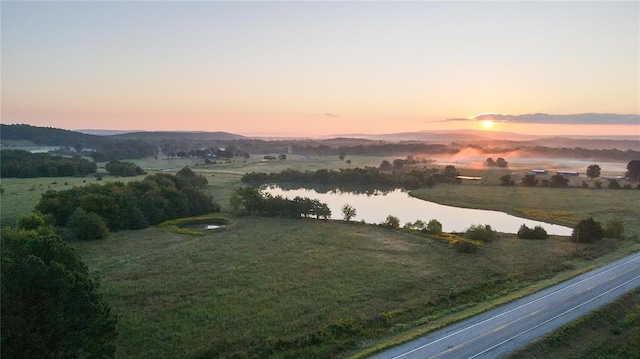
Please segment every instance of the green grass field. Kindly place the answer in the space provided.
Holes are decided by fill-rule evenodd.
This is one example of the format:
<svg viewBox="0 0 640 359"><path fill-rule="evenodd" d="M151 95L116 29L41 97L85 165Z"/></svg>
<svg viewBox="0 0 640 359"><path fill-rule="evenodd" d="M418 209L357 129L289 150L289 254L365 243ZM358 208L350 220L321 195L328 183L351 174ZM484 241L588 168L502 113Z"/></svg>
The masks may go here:
<svg viewBox="0 0 640 359"><path fill-rule="evenodd" d="M313 358L359 356L371 347L381 348L487 308L639 249L639 242L607 240L591 245L571 243L567 238L555 237L545 241L525 241L505 234L473 255L458 254L447 242L367 225L328 221L248 217L234 218L223 212L233 223L227 228L202 236L190 236L157 227L114 233L102 241L73 243L102 284L101 289L119 318L118 358L304 357ZM492 184L501 172L489 170L485 184L442 185L412 192L418 197L445 204L466 207L501 210L511 214L572 226L576 220L591 216L600 221L620 216L629 235L640 235L639 191L504 187ZM391 158L351 156L351 166L335 157L310 157L290 155L287 161L264 161L257 155L246 161L201 166L202 161L191 159L134 161L149 172L183 168L186 164L209 180L206 190L228 212L228 199L244 173L251 171L277 172L287 168L306 170L374 165ZM29 213L47 189L59 190L101 181L91 178L2 179L2 225L11 225L21 214ZM137 180L145 176L124 178L105 176L104 182Z"/></svg>
<svg viewBox="0 0 640 359"><path fill-rule="evenodd" d="M592 217L597 221L604 223L611 219L618 218L622 219L625 227L625 233L630 236L640 236L640 190L621 190L570 188L551 188L516 186L510 187L473 184L465 185L454 185L446 184L427 189L421 189L410 192L413 196L445 205L502 211L513 215L572 227L578 220Z"/></svg>
<svg viewBox="0 0 640 359"><path fill-rule="evenodd" d="M555 237L546 241L525 241L506 236L487 245L476 255L457 254L448 243L372 226L329 221L245 217L234 219L235 223L222 231L195 237L157 228L117 233L102 241L75 243L91 270L102 280L102 291L119 317L121 335L118 344L118 358L227 357L244 354L259 357L337 357L400 331L428 324L441 313L498 297L506 293L580 265L581 260L574 257L575 245L566 239ZM580 251L601 254L620 244L613 241L606 241L596 246L581 245ZM307 338L328 336L336 326L348 334L317 343Z"/></svg>

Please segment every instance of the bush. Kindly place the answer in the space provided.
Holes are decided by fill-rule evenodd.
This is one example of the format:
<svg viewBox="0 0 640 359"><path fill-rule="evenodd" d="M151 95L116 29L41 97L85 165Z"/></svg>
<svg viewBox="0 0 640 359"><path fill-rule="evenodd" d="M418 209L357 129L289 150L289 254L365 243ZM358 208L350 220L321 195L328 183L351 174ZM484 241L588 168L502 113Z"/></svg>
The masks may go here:
<svg viewBox="0 0 640 359"><path fill-rule="evenodd" d="M540 226L536 226L532 229L523 224L520 228L517 234L517 237L523 239L547 239L548 235L545 229Z"/></svg>
<svg viewBox="0 0 640 359"><path fill-rule="evenodd" d="M92 212L86 212L80 208L77 208L68 221L66 226L68 231L68 235L72 238L84 240L102 239L108 235L109 231L105 220L97 214Z"/></svg>
<svg viewBox="0 0 640 359"><path fill-rule="evenodd" d="M571 239L575 241L580 242L586 243L601 239L604 237L604 232L600 223L595 221L592 217L579 221L574 227L572 233Z"/></svg>
<svg viewBox="0 0 640 359"><path fill-rule="evenodd" d="M471 240L460 239L460 240L453 241L452 244L458 253L462 253L471 254L478 252L478 251L482 245L482 242L475 241Z"/></svg>
<svg viewBox="0 0 640 359"><path fill-rule="evenodd" d="M497 236L497 232L492 229L490 225L471 225L465 232L464 237L471 240L477 241L488 242L494 240Z"/></svg>
<svg viewBox="0 0 640 359"><path fill-rule="evenodd" d="M425 222L419 219L412 223L409 222L404 225L404 228L409 229L411 229L421 231L425 231L426 229L426 223L423 223Z"/></svg>
<svg viewBox="0 0 640 359"><path fill-rule="evenodd" d="M621 219L612 219L608 221L607 221L605 225L605 236L609 238L623 239L624 229L624 225Z"/></svg>
<svg viewBox="0 0 640 359"><path fill-rule="evenodd" d="M613 179L609 181L608 186L609 189L621 189L621 187L618 181L614 179Z"/></svg>
<svg viewBox="0 0 640 359"><path fill-rule="evenodd" d="M525 174L522 180L523 185L528 186L535 186L538 184L538 180L535 175L536 174Z"/></svg>
<svg viewBox="0 0 640 359"><path fill-rule="evenodd" d="M442 224L438 221L434 219L433 219L429 221L427 225L427 230L429 233L438 235L442 234Z"/></svg>
<svg viewBox="0 0 640 359"><path fill-rule="evenodd" d="M381 226L386 228L395 229L399 228L399 219L396 217L392 215L389 215L385 220L385 221L380 224Z"/></svg>
<svg viewBox="0 0 640 359"><path fill-rule="evenodd" d="M514 180L512 179L510 174L506 174L502 176L501 175L500 180L502 185L505 186L511 186L515 184Z"/></svg>

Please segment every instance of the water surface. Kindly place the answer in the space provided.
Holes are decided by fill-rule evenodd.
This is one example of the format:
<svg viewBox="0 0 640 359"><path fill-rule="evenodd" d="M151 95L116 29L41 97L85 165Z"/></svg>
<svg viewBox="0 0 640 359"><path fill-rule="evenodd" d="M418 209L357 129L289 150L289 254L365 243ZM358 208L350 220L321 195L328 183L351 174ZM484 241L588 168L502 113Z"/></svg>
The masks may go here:
<svg viewBox="0 0 640 359"><path fill-rule="evenodd" d="M494 229L500 232L511 233L516 233L522 224L526 224L530 228L540 224L549 234L571 236L572 228L522 218L496 211L462 208L443 205L411 197L408 193L398 189L385 193L378 191L373 194L359 194L337 190L324 193L320 193L311 189L283 189L277 186L269 186L263 190L275 196L280 195L291 200L297 196L317 199L327 204L332 211L331 219L342 219L343 215L341 209L345 204L349 204L356 209L355 221L363 220L368 223L381 223L390 215L399 217L401 225L418 220L426 222L432 219L438 220L442 224L444 232L464 232L471 224L489 224Z"/></svg>

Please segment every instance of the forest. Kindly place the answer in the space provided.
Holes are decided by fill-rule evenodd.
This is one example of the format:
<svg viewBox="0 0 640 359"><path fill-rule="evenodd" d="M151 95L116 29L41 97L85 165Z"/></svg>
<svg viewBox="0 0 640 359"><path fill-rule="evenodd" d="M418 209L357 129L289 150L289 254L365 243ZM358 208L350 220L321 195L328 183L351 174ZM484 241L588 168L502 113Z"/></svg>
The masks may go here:
<svg viewBox="0 0 640 359"><path fill-rule="evenodd" d="M80 157L76 156L70 158L59 156L55 156L45 153L33 153L21 150L2 150L0 153L0 176L4 178L9 178L13 177L22 178L49 177L84 176L88 174L95 173L97 169L96 163Z"/></svg>

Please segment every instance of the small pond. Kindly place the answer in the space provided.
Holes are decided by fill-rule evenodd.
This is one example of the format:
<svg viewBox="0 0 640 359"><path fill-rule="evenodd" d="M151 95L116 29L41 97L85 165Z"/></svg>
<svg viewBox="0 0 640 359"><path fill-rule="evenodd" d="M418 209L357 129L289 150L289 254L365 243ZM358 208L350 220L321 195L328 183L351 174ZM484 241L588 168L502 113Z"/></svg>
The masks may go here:
<svg viewBox="0 0 640 359"><path fill-rule="evenodd" d="M398 189L388 192L376 192L372 194L359 194L337 190L324 193L320 193L311 189L283 189L274 185L263 188L264 192L269 193L274 196L280 195L291 200L297 196L317 199L327 204L331 210L333 219L343 219L341 208L347 203L356 209L356 216L353 220L358 221L363 220L369 223L382 223L390 214L399 218L401 225L419 220L426 222L432 219L438 220L442 224L444 232L462 232L473 224L489 224L494 229L500 232L511 233L516 233L523 223L531 228L537 225L542 226L550 234L567 236L571 235L572 229L567 227L522 218L495 211L472 209L447 206L411 197L408 193Z"/></svg>

